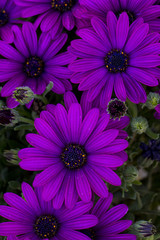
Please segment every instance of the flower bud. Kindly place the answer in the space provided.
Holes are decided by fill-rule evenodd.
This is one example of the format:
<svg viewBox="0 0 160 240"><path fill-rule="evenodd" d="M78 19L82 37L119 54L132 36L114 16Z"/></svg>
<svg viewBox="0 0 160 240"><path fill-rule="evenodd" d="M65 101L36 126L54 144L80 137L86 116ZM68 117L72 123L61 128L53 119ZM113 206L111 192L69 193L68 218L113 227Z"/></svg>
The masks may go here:
<svg viewBox="0 0 160 240"><path fill-rule="evenodd" d="M7 126L11 126L11 127L15 125L18 121L18 115L17 111L13 110L15 109L10 109L6 107L2 107L1 109L0 107L0 125Z"/></svg>
<svg viewBox="0 0 160 240"><path fill-rule="evenodd" d="M9 149L11 150L5 150L3 154L3 155L6 159L8 163L15 165L18 165L20 161L20 159L18 157L18 150L14 149Z"/></svg>
<svg viewBox="0 0 160 240"><path fill-rule="evenodd" d="M125 103L125 102L122 101L116 98L114 99L113 99L109 102L107 107L107 111L110 115L110 118L115 120L116 118L120 118L119 119L124 116L125 116L127 111L127 107Z"/></svg>
<svg viewBox="0 0 160 240"><path fill-rule="evenodd" d="M138 171L136 167L132 166L128 166L124 171L124 178L127 183L132 183L137 179L138 175Z"/></svg>
<svg viewBox="0 0 160 240"><path fill-rule="evenodd" d="M40 100L35 98L32 105L33 111L37 113L39 115L41 111L46 110L46 107L44 103Z"/></svg>
<svg viewBox="0 0 160 240"><path fill-rule="evenodd" d="M133 118L131 123L132 131L138 133L138 134L142 134L142 133L146 132L147 128L149 127L148 122L146 118L140 116L140 117Z"/></svg>
<svg viewBox="0 0 160 240"><path fill-rule="evenodd" d="M28 104L30 101L34 99L34 94L32 90L28 87L17 87L15 91L13 93L12 97L18 102L22 105Z"/></svg>
<svg viewBox="0 0 160 240"><path fill-rule="evenodd" d="M136 235L138 235L136 236L142 238L144 237L148 237L154 235L156 232L156 228L152 223L148 221L141 220L139 221L138 221L134 224L133 224L131 228L131 232Z"/></svg>
<svg viewBox="0 0 160 240"><path fill-rule="evenodd" d="M160 102L160 95L157 93L150 92L147 97L147 100L145 104L143 105L145 106L149 109L154 109Z"/></svg>

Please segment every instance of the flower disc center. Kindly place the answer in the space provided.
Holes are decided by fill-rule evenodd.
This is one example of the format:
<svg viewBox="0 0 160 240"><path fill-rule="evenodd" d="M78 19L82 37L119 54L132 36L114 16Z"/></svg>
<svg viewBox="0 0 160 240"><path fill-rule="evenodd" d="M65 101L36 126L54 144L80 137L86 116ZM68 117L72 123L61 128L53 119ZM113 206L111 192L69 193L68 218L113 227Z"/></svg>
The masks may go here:
<svg viewBox="0 0 160 240"><path fill-rule="evenodd" d="M66 146L64 150L61 155L61 158L67 168L74 169L82 167L85 164L86 160L86 154L83 147L79 145L69 144L71 145Z"/></svg>
<svg viewBox="0 0 160 240"><path fill-rule="evenodd" d="M110 51L107 55L105 59L106 69L107 67L108 71L113 73L120 72L124 72L128 66L128 58L127 53L126 55L123 51L119 50L114 50Z"/></svg>
<svg viewBox="0 0 160 240"><path fill-rule="evenodd" d="M8 22L9 18L5 10L4 9L0 9L0 27L4 26L7 22Z"/></svg>
<svg viewBox="0 0 160 240"><path fill-rule="evenodd" d="M124 12L126 12L129 18L129 24L131 25L136 19L136 17L134 13L129 11L130 10L122 10L117 12L116 11L116 16L118 19L120 15Z"/></svg>
<svg viewBox="0 0 160 240"><path fill-rule="evenodd" d="M24 70L28 77L35 78L39 77L43 71L44 67L44 63L41 58L40 58L36 56L32 56L32 57L26 59L26 61L24 65Z"/></svg>
<svg viewBox="0 0 160 240"><path fill-rule="evenodd" d="M37 236L41 238L42 239L46 239L54 237L57 231L58 225L56 218L53 216L40 216L36 221L34 225L34 230Z"/></svg>
<svg viewBox="0 0 160 240"><path fill-rule="evenodd" d="M59 11L63 13L64 12L71 10L71 9L75 3L75 0L52 0L51 3L52 8L54 8L54 9Z"/></svg>
<svg viewBox="0 0 160 240"><path fill-rule="evenodd" d="M92 240L96 240L96 233L94 229L92 228L87 229L81 230L82 233L86 235Z"/></svg>

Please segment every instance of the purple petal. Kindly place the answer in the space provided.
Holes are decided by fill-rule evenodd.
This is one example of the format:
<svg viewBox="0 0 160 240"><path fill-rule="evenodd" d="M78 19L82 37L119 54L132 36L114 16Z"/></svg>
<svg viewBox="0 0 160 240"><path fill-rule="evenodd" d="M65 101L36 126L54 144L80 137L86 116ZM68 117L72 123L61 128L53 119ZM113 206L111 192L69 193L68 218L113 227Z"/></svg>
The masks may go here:
<svg viewBox="0 0 160 240"><path fill-rule="evenodd" d="M49 201L53 199L58 192L58 191L60 188L64 178L67 171L66 169L63 169L57 176L44 186L42 196L45 201Z"/></svg>
<svg viewBox="0 0 160 240"><path fill-rule="evenodd" d="M32 134L27 134L26 137L27 141L33 146L38 148L39 149L44 150L48 152L53 153L53 156L59 156L61 153L61 149L59 147L49 140L48 139L36 134L34 134L30 133Z"/></svg>
<svg viewBox="0 0 160 240"><path fill-rule="evenodd" d="M78 144L79 141L80 129L82 121L82 110L80 104L76 103L73 103L69 109L68 114L68 120L70 136L71 142Z"/></svg>
<svg viewBox="0 0 160 240"><path fill-rule="evenodd" d="M27 46L29 50L31 55L34 56L37 52L37 35L33 25L31 23L27 22L28 23L24 23L22 28L22 32Z"/></svg>
<svg viewBox="0 0 160 240"><path fill-rule="evenodd" d="M17 235L24 234L30 232L34 231L33 230L33 226L26 223L27 224L23 224L19 222L20 223L12 222L3 222L5 223L0 223L0 230L1 236L6 236L6 234L9 235L9 234L13 234Z"/></svg>
<svg viewBox="0 0 160 240"><path fill-rule="evenodd" d="M85 168L85 172L91 187L94 193L95 192L98 196L103 198L108 196L108 190L106 185L103 181L90 166L86 166Z"/></svg>
<svg viewBox="0 0 160 240"><path fill-rule="evenodd" d="M125 43L127 39L129 28L129 18L127 14L127 12L126 14L125 12L121 14L118 20L116 29L116 33L117 47L119 49L123 49Z"/></svg>
<svg viewBox="0 0 160 240"><path fill-rule="evenodd" d="M105 83L105 81L107 77L107 71L105 67L100 67L102 68L98 68L98 69L93 71L93 72L83 79L79 85L78 89L81 91L89 90L92 87L96 86L99 82L103 80Z"/></svg>
<svg viewBox="0 0 160 240"><path fill-rule="evenodd" d="M147 24L142 24L141 26L134 31L128 40L125 46L124 50L126 53L130 53L132 51L138 46L139 46L141 42L145 39L148 33L149 29L149 25Z"/></svg>
<svg viewBox="0 0 160 240"><path fill-rule="evenodd" d="M71 105L71 104L76 103L78 103L77 99L73 92L69 91L67 92L65 92L64 97L64 101L66 109L69 110L69 109Z"/></svg>
<svg viewBox="0 0 160 240"><path fill-rule="evenodd" d="M46 124L48 123L42 119L38 118L36 118L34 124L36 129L39 134L45 138L49 139L52 142L56 144L60 147L63 148L64 146L64 145L59 138L52 128L48 125L50 124Z"/></svg>
<svg viewBox="0 0 160 240"><path fill-rule="evenodd" d="M126 96L127 98L126 93L126 91L122 76L120 73L116 73L115 75L114 86L114 90L117 97L119 99L123 101L126 101Z"/></svg>
<svg viewBox="0 0 160 240"><path fill-rule="evenodd" d="M78 194L80 197L84 202L88 202L91 201L92 194L91 190L90 185L84 172L82 169L80 169L75 172L75 177L76 187Z"/></svg>
<svg viewBox="0 0 160 240"><path fill-rule="evenodd" d="M112 185L116 186L120 186L121 185L121 181L120 177L111 169L97 166L94 167L93 165L93 168L100 177L104 180Z"/></svg>
<svg viewBox="0 0 160 240"><path fill-rule="evenodd" d="M70 31L74 28L75 22L74 16L73 15L71 11L66 11L68 12L64 12L62 16L62 23L65 28L69 31Z"/></svg>
<svg viewBox="0 0 160 240"><path fill-rule="evenodd" d="M81 128L81 132L80 137L79 144L84 145L90 135L94 129L97 123L99 116L99 110L95 108L95 109L90 110L85 117L82 124Z"/></svg>
<svg viewBox="0 0 160 240"><path fill-rule="evenodd" d="M66 207L70 209L73 208L73 207L77 201L78 200L78 196L75 184L75 175L74 177L75 173L73 172L69 172L71 173L67 174L67 183L65 195L65 203Z"/></svg>
<svg viewBox="0 0 160 240"><path fill-rule="evenodd" d="M33 184L34 187L38 187L44 185L50 181L51 181L52 178L56 177L59 173L59 172L63 170L64 166L61 162L59 163L58 161L57 163L47 168L43 171L35 176L35 178Z"/></svg>
<svg viewBox="0 0 160 240"><path fill-rule="evenodd" d="M112 130L108 130L99 134L94 137L89 138L85 146L85 148L89 154L90 153L97 151L97 150L107 146L109 144L115 140L115 139L118 135L119 131L116 129L110 129Z"/></svg>
<svg viewBox="0 0 160 240"><path fill-rule="evenodd" d="M113 12L109 11L107 15L107 23L109 35L111 43L113 48L116 48L117 46L116 37L116 33L117 19Z"/></svg>
<svg viewBox="0 0 160 240"><path fill-rule="evenodd" d="M22 184L22 190L24 197L27 202L27 203L37 215L40 214L41 214L41 209L36 195L32 187L28 184L24 182Z"/></svg>
<svg viewBox="0 0 160 240"><path fill-rule="evenodd" d="M90 165L93 164L97 166L103 166L108 168L109 167L118 167L122 165L123 163L122 159L119 156L115 155L103 154L95 155L91 154L93 155L89 155L87 159Z"/></svg>

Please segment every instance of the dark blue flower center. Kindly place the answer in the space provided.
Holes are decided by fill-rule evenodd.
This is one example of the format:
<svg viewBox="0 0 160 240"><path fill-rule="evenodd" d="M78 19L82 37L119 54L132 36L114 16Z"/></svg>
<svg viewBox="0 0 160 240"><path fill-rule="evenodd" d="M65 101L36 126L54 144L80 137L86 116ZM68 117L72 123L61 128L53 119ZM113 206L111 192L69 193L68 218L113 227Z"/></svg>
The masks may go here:
<svg viewBox="0 0 160 240"><path fill-rule="evenodd" d="M107 67L108 71L113 73L120 72L124 72L126 69L128 65L128 58L127 53L126 55L123 51L119 50L113 50L111 51L107 54L107 55L105 59L106 69Z"/></svg>
<svg viewBox="0 0 160 240"><path fill-rule="evenodd" d="M116 99L114 99L110 101L108 105L107 110L110 115L110 118L113 119L120 118L126 114L127 108L126 104L120 100Z"/></svg>
<svg viewBox="0 0 160 240"><path fill-rule="evenodd" d="M61 12L63 12L71 10L71 9L75 3L77 1L75 0L52 0L51 2L52 8Z"/></svg>
<svg viewBox="0 0 160 240"><path fill-rule="evenodd" d="M96 234L94 229L92 228L87 229L81 230L82 233L86 235L92 240L96 240Z"/></svg>
<svg viewBox="0 0 160 240"><path fill-rule="evenodd" d="M54 237L56 233L58 228L58 224L56 218L53 216L40 216L36 221L34 225L34 230L37 236L41 238L42 239L46 239Z"/></svg>
<svg viewBox="0 0 160 240"><path fill-rule="evenodd" d="M8 22L9 18L5 10L4 9L0 9L0 27L3 26Z"/></svg>
<svg viewBox="0 0 160 240"><path fill-rule="evenodd" d="M64 150L61 155L61 158L67 168L72 169L80 168L81 167L85 164L86 160L86 154L83 147L79 145L71 144L67 146L66 146Z"/></svg>
<svg viewBox="0 0 160 240"><path fill-rule="evenodd" d="M119 11L115 13L117 18L119 18L120 15L124 12L126 12L129 18L129 24L131 25L136 19L136 17L134 13L129 11L130 10L123 10Z"/></svg>
<svg viewBox="0 0 160 240"><path fill-rule="evenodd" d="M39 77L43 71L44 67L44 63L41 58L40 58L36 56L32 56L32 57L26 59L26 61L24 65L24 71L27 75L28 77L35 78Z"/></svg>

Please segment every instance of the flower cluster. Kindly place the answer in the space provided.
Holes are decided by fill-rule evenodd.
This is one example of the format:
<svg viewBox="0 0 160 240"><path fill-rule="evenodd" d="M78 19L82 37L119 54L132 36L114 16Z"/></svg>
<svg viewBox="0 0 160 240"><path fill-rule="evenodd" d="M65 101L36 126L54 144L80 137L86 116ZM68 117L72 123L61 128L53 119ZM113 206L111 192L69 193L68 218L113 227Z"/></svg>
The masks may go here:
<svg viewBox="0 0 160 240"><path fill-rule="evenodd" d="M1 97L6 99L6 106L0 103L0 125L14 127L13 131L23 130L23 136L26 129L31 133L26 133L27 144L23 138L23 146L16 156L14 161L21 169L35 172L33 182L33 189L28 183L22 182L22 198L14 193L4 193L4 200L9 206L0 205L0 215L10 221L0 223L0 236L7 237L7 240L40 240L44 239L53 240L136 240L136 235L124 231L132 225L132 220L122 220L129 208L124 204L119 204L109 209L114 196L110 192L113 186L120 186L124 189L123 177L130 187L130 175L119 176L118 168L122 169L127 163L128 156L126 152L128 145L128 133L126 129L130 122L127 112L132 116L131 127L135 135L131 141L138 135L145 133L157 139L157 135L151 132L147 119L142 116L137 116L136 104L142 103L150 109L156 109L155 118L160 119L160 97L156 90L147 96L147 88L158 86L160 75L160 33L160 7L156 0L99 0L0 0L0 82L1 86L0 91ZM150 140L149 145L142 143L143 157L160 160L159 140ZM130 166L136 173L132 182L136 181L138 170L134 167ZM58 95L64 95L61 102ZM78 83L78 91L74 89ZM19 121L26 124L20 125ZM25 112L25 106L29 109ZM16 150L12 149L13 154Z"/></svg>

